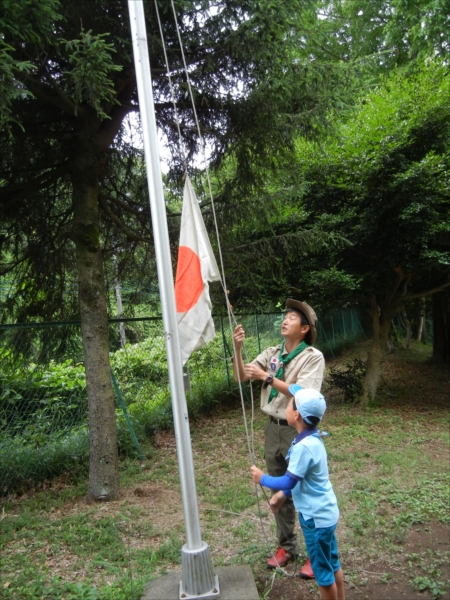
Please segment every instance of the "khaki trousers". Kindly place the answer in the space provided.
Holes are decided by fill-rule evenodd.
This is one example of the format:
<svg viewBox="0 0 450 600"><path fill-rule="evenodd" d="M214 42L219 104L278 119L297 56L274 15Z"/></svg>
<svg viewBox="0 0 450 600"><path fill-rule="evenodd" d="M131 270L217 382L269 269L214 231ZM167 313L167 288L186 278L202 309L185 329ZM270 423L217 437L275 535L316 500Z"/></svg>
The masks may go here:
<svg viewBox="0 0 450 600"><path fill-rule="evenodd" d="M297 433L295 429L287 425L278 425L269 418L265 426L265 459L269 476L284 476L288 467L285 457ZM292 497L285 500L285 502L278 513L274 514L277 527L277 534L279 546L292 555L299 555L299 548L295 531L295 525L297 521L297 513L293 504Z"/></svg>

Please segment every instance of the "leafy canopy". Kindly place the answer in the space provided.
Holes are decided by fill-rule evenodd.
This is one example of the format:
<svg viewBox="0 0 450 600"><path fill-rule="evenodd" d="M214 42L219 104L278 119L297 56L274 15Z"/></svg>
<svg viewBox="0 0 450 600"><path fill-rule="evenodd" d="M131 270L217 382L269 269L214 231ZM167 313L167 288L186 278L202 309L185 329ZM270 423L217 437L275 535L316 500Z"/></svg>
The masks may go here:
<svg viewBox="0 0 450 600"><path fill-rule="evenodd" d="M427 61L412 77L395 71L380 87L361 102L353 118L341 126L338 137L329 140L322 152L299 142L298 157L308 158L302 175L307 185L303 200L315 221L324 230L345 235L353 245L336 256L336 260L352 275L361 278L361 293L383 296L395 270L401 269L404 274L409 276L416 290L423 290L447 282L450 263L448 236L450 231L449 190L450 91L447 64L437 61Z"/></svg>

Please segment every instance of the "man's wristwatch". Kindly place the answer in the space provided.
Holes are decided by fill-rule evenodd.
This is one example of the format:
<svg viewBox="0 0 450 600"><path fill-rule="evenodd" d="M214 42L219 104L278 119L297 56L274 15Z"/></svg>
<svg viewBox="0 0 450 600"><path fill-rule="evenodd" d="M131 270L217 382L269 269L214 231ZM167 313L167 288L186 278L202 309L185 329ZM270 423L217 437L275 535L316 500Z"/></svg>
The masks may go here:
<svg viewBox="0 0 450 600"><path fill-rule="evenodd" d="M272 384L274 377L272 375L268 375L266 378L264 383L262 387L265 389L270 385Z"/></svg>

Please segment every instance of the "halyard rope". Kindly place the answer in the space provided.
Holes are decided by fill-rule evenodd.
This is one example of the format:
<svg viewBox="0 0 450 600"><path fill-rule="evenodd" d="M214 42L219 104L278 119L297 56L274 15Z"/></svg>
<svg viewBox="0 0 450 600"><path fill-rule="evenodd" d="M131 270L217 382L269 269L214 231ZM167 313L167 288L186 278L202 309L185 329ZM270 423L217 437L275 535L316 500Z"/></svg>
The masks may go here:
<svg viewBox="0 0 450 600"><path fill-rule="evenodd" d="M173 0L171 0L171 4L186 78L198 136L207 179L209 195L211 204L220 261L221 282L225 297L231 334L234 326L238 324L234 316L228 297L223 258L218 224L208 166L206 159L205 146L198 119L192 89L185 57L184 50ZM237 373L243 417L249 457L250 466L255 464L254 437L254 399L252 383L250 379L251 413L251 431L249 435L242 384L240 377L239 369L234 369ZM165 42L157 1L155 0L155 8L164 54L171 96L179 138L179 144L185 170L187 173L186 155L184 149L175 97L167 54ZM270 552L277 562L272 550L264 527L257 484L255 482L255 492L258 509L260 525ZM276 571L281 571L285 576L295 577L297 562L294 558L295 568L292 575L279 566L274 571L273 583ZM232 339L234 356L237 356L234 335ZM249 362L244 344L242 350L246 362ZM264 489L260 486L268 505L270 504Z"/></svg>

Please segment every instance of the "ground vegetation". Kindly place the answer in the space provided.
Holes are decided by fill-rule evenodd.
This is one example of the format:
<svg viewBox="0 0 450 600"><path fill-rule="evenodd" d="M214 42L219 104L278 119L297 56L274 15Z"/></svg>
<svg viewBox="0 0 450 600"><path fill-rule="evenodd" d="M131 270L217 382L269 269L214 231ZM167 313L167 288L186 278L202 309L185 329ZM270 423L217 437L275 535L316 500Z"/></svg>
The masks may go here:
<svg viewBox="0 0 450 600"><path fill-rule="evenodd" d="M364 410L346 403L341 389L333 387L327 373L323 390L329 404L322 427L332 435L326 441L331 479L339 501L341 517L337 531L348 599L389 600L446 600L449 596L448 479L447 372L430 363L432 349L412 340L411 347L389 355L376 404ZM120 498L105 505L88 503L86 480L68 474L36 490L29 489L2 499L0 511L2 534L0 588L5 599L139 600L149 579L181 569L181 549L185 539L174 433L170 430L157 433L151 457L146 460L132 460L123 462ZM318 591L315 583L302 580L297 573L292 578L266 571L265 562L275 543L275 524L260 492L261 516L250 476L247 438L238 396L192 421L192 440L202 536L210 546L213 566L250 565L261 598L272 600L308 599ZM369 341L355 344L327 367L345 370L347 363L367 360ZM254 426L256 461L263 466L264 415L256 408ZM246 418L251 421L251 404L246 404ZM303 547L298 565L306 558ZM289 564L286 571L294 573L294 564Z"/></svg>

